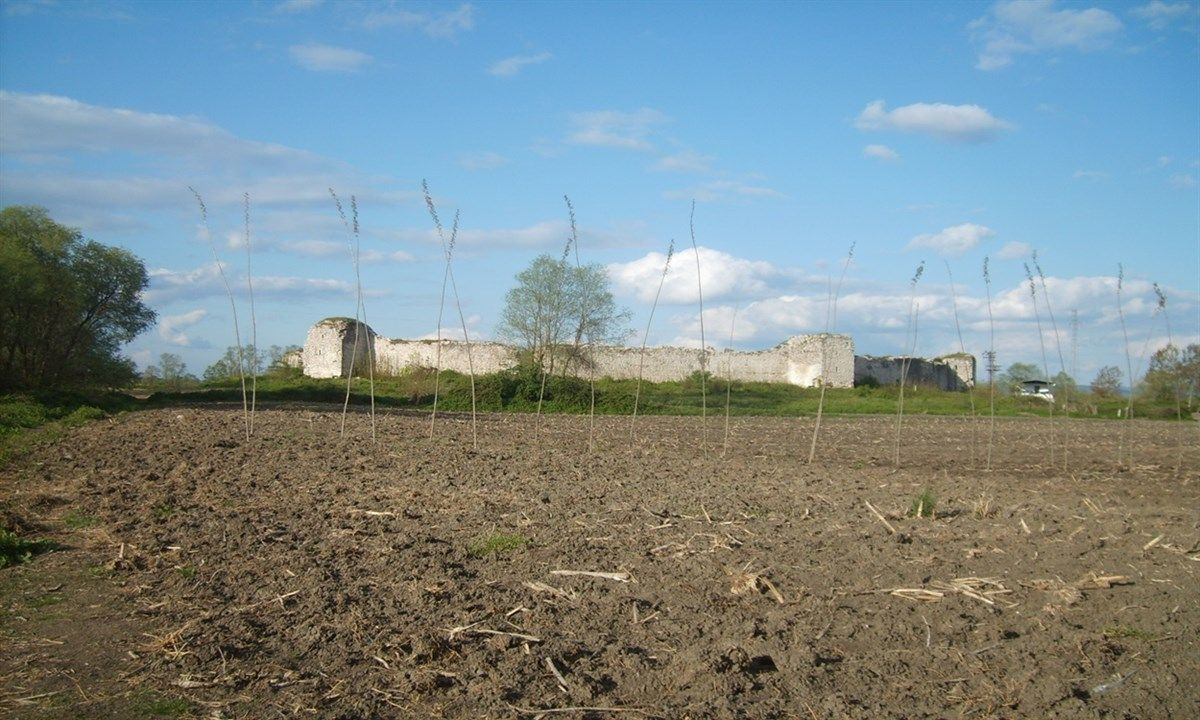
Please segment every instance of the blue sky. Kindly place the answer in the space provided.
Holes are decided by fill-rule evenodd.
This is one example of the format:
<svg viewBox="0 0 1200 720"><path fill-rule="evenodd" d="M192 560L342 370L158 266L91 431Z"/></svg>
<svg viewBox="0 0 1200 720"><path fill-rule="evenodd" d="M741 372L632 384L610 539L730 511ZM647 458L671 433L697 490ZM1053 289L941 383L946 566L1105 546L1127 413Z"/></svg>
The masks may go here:
<svg viewBox="0 0 1200 720"><path fill-rule="evenodd" d="M221 258L238 290L246 284L242 195L248 193L260 345L300 343L313 321L354 312L354 280L346 238L327 189L359 199L367 319L384 336L415 337L435 333L442 257L419 191L427 178L445 221L462 212L455 268L472 337L490 337L514 275L540 253L559 254L567 234L566 193L578 215L582 260L607 265L616 295L642 332L668 242L679 246L651 332L650 343L699 345L699 320L688 221L694 199L709 345L725 346L736 310L735 345L758 349L826 326L828 289L853 242L856 250L841 292L835 330L853 335L859 353L903 353L912 277L920 261L918 355L958 351L947 264L952 268L965 347L978 357L989 345L982 258L990 258L998 363L1041 362L1037 322L1022 266L1035 248L1047 277L1049 308L1037 297L1052 373L1059 366L1048 310L1055 314L1067 368L1087 382L1100 366L1124 364L1115 290L1118 262L1125 267L1124 300L1134 358L1166 342L1166 322L1155 310L1154 281L1164 288L1175 342L1200 342L1200 8L1194 0L1117 3L640 3L0 2L0 205L36 204L98 241L124 246L144 259L153 276L146 298L161 322L127 348L140 363L173 351L197 374L233 342L229 308L188 185L203 193ZM1077 342L1070 340L1071 312L1079 313Z"/></svg>

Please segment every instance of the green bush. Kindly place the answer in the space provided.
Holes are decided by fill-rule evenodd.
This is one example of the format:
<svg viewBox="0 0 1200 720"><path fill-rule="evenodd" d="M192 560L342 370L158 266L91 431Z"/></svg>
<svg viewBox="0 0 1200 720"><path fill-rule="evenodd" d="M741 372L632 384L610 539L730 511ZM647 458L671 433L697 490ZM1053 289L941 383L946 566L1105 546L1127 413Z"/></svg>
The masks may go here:
<svg viewBox="0 0 1200 720"><path fill-rule="evenodd" d="M50 542L38 540L28 540L20 537L15 533L5 529L0 529L0 568L21 564L29 561L34 554L48 550L51 546Z"/></svg>
<svg viewBox="0 0 1200 720"><path fill-rule="evenodd" d="M90 406L80 406L62 418L61 422L68 427L77 427L89 421L101 419L105 417L105 413L98 408Z"/></svg>
<svg viewBox="0 0 1200 720"><path fill-rule="evenodd" d="M44 406L31 400L19 396L0 401L0 435L13 433L23 429L38 427L48 421L46 410Z"/></svg>

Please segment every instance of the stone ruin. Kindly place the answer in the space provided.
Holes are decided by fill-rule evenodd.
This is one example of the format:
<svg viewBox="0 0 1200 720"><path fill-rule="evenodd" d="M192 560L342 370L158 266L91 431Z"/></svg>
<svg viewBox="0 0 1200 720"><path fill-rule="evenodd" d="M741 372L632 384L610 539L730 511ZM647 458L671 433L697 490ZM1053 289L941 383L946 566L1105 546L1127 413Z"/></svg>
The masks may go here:
<svg viewBox="0 0 1200 720"><path fill-rule="evenodd" d="M704 351L706 369L715 375L741 381L784 383L805 387L819 387L823 380L832 388L849 388L873 378L880 384L898 384L902 358L855 356L852 338L836 334L796 335L772 348L754 351L720 350L710 347ZM347 377L353 364L355 375L368 366L371 348L375 356L375 371L386 376L414 367L434 367L439 361L438 340L391 339L379 335L365 324L349 318L329 318L316 323L309 331L302 352L302 369L306 376L317 378ZM519 351L515 346L489 341L471 342L469 363L466 342L442 339L440 355L440 368L468 374L472 364L476 374L496 372L516 365ZM909 377L912 384L926 384L949 390L961 390L975 384L975 359L968 355L927 360L914 357L910 364ZM701 350L696 348L662 346L646 348L642 378L654 382L682 380L700 369ZM640 347L596 346L592 353L596 376L618 379L636 379L642 359ZM582 377L590 373L588 368L577 366L572 372Z"/></svg>

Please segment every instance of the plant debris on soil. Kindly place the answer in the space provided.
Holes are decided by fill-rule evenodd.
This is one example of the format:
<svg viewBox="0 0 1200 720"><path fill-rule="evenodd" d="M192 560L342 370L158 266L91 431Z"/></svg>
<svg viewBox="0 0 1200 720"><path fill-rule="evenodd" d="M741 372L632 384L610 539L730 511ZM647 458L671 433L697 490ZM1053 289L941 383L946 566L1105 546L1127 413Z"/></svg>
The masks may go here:
<svg viewBox="0 0 1200 720"><path fill-rule="evenodd" d="M442 415L431 441L427 414L384 413L378 417L378 443L370 442L369 418L352 415L342 439L339 412L321 406L260 411L251 440L244 439L240 407L147 410L85 425L10 460L0 471L0 504L6 529L55 547L0 573L0 713L12 718L139 717L270 718L566 717L635 718L1195 717L1200 706L1200 442L1192 424L1078 421L1000 420L986 470L986 419L906 417L900 468L894 468L893 419L884 417L825 418L816 463L805 464L813 419L734 418L728 450L722 447L723 418L710 417L707 449L700 418L643 417L631 449L628 417L597 418L595 450L589 453L587 417L542 416L538 447L530 415L482 415L478 451L471 450L469 417ZM914 498L929 492L931 512L910 513Z"/></svg>

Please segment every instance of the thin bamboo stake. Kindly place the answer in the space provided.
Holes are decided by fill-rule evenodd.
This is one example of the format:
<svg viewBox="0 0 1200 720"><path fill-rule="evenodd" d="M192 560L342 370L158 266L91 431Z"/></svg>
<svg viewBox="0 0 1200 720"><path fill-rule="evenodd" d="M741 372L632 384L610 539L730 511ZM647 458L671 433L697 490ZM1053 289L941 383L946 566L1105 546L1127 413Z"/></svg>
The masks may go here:
<svg viewBox="0 0 1200 720"><path fill-rule="evenodd" d="M250 200L248 193L244 193L244 211L245 243L247 263L247 283L252 325L251 354L251 365L252 379L249 424L249 433L253 434L255 416L256 412L256 392L258 365L260 353L257 342L257 330L251 266Z"/></svg>
<svg viewBox="0 0 1200 720"><path fill-rule="evenodd" d="M822 339L822 364L821 385L816 419L807 462L811 464L814 460L823 413L823 407L828 380L828 344L831 334L836 326L836 309L841 287L850 264L853 258L856 242L852 242L842 269L836 290L827 295L827 314L824 335Z"/></svg>
<svg viewBox="0 0 1200 720"><path fill-rule="evenodd" d="M674 251L674 238L670 242L659 286L650 313L639 356L639 365L638 378L635 393L635 399L630 428L630 450L632 454L635 449L635 430L640 393L643 378L645 351L654 314L669 267Z"/></svg>
<svg viewBox="0 0 1200 720"><path fill-rule="evenodd" d="M244 352L240 336L240 331L236 306L231 288L216 249L208 223L207 208L200 194L192 186L188 186L199 206L202 218L202 226L220 276L227 293L230 303L238 352L239 374L241 381L246 440L250 440L251 430L251 424L245 379L245 365Z"/></svg>
<svg viewBox="0 0 1200 720"><path fill-rule="evenodd" d="M908 327L912 330L912 343L906 357L902 359L900 385L897 410L894 463L896 469L900 468L900 446L905 388L907 381L908 371L911 364L911 356L916 346L916 316L915 312L917 308L915 293L916 286L924 271L925 262L921 261L910 282L910 303ZM905 344L908 345L908 335L906 330Z"/></svg>
<svg viewBox="0 0 1200 720"><path fill-rule="evenodd" d="M1043 372L1046 382L1050 382L1045 344L1037 302L1036 285L1028 263L1023 263L1029 287L1037 328L1043 363ZM1049 413L1050 435L1050 468L1055 466L1055 425L1054 402L1051 402Z"/></svg>
<svg viewBox="0 0 1200 720"><path fill-rule="evenodd" d="M1124 279L1123 265L1118 262L1118 273L1116 294L1118 314L1123 334L1125 355L1127 363L1128 380L1130 391L1127 400L1124 416L1122 420L1119 438L1118 459L1118 465L1123 464L1126 435L1128 430L1128 424L1131 420L1133 407L1132 389L1134 380L1129 345L1128 335L1123 311L1122 294ZM1130 453L1130 465L1132 465L1132 447Z"/></svg>
<svg viewBox="0 0 1200 720"><path fill-rule="evenodd" d="M472 407L471 420L473 448L478 450L477 421L477 408L475 378L472 349L458 291L451 261L453 248L459 222L459 214L456 212L453 232L450 241L446 240L427 182L423 179L422 187L426 203L440 240L446 260L445 274L449 279L462 327L468 359ZM440 340L441 312L439 309L439 366L440 364Z"/></svg>
<svg viewBox="0 0 1200 720"><path fill-rule="evenodd" d="M1175 476L1179 475L1181 469L1184 444L1182 433L1182 408L1180 388L1179 370L1177 366L1173 371L1172 386L1175 399L1177 419L1176 433L1179 437L1179 442L1177 446L1177 458L1175 470ZM1167 333L1168 347L1174 347L1171 327L1167 310L1167 298L1159 285L1156 281L1153 285L1157 300L1157 309L1162 312ZM1182 355L1179 361L1182 362Z"/></svg>
<svg viewBox="0 0 1200 720"><path fill-rule="evenodd" d="M730 414L732 375L733 347L734 331L738 309L735 305L731 322L729 342L729 354L726 365L727 365L726 382L727 388L725 410L724 439L723 444L722 457L727 456L730 432Z"/></svg>
<svg viewBox="0 0 1200 720"><path fill-rule="evenodd" d="M992 308L990 288L991 282L989 268L989 259L986 255L983 262L983 277L985 281L989 324L989 346L988 357L989 391L989 404L990 410L989 429L986 462L986 469L990 472L992 465L992 451L994 442L995 426L995 382L994 377L995 365L995 347L994 318Z"/></svg>
<svg viewBox="0 0 1200 720"><path fill-rule="evenodd" d="M1034 267L1040 279L1042 290L1042 296L1052 324L1057 352L1060 363L1060 372L1065 376L1065 359L1063 353L1061 340L1050 300L1046 278L1038 259L1037 251L1033 250L1032 257ZM1069 468L1069 446L1068 437L1070 425L1063 431L1063 455L1064 471ZM1075 388L1067 388L1066 396L1064 400L1064 412L1069 419L1070 408L1069 404ZM1072 386L1076 380L1071 376Z"/></svg>
<svg viewBox="0 0 1200 720"><path fill-rule="evenodd" d="M957 298L952 271L949 262L945 261L946 270L949 278L953 312L955 321L956 331L960 347L960 353L965 356L966 352L957 307ZM975 466L977 452L976 447L976 409L974 397L974 380L968 389L971 417L971 457L970 468Z"/></svg>
<svg viewBox="0 0 1200 720"><path fill-rule="evenodd" d="M707 347L705 335L703 297L700 259L695 235L694 220L696 202L693 198L689 220L689 226L692 245L696 263L700 325L701 341L701 349L699 357L701 374L702 404L702 414L701 418L702 432L702 445L703 453L707 458L708 448L708 429L706 419L707 395Z"/></svg>
<svg viewBox="0 0 1200 720"><path fill-rule="evenodd" d="M540 446L540 434L542 410L548 376L553 369L555 349L558 345L558 334L562 331L563 313L563 295L567 263L574 237L569 235L557 265L554 292L548 312L544 341L545 347L538 360L541 371L541 378L538 401L535 418L535 428L534 443ZM546 352L550 352L550 368L546 364ZM578 257L576 253L576 261L578 265Z"/></svg>
<svg viewBox="0 0 1200 720"><path fill-rule="evenodd" d="M589 317L591 294L589 289L585 288L584 295L580 300L580 324L579 329L576 333L572 352L574 357L579 357L579 344L585 332L587 336L587 353L589 369L590 401L589 406L588 441L588 449L591 453L594 449L595 402L596 398L594 339L589 325ZM563 198L567 207L571 234L570 241L574 248L576 271L581 272L576 216L573 205L568 195L564 194Z"/></svg>

